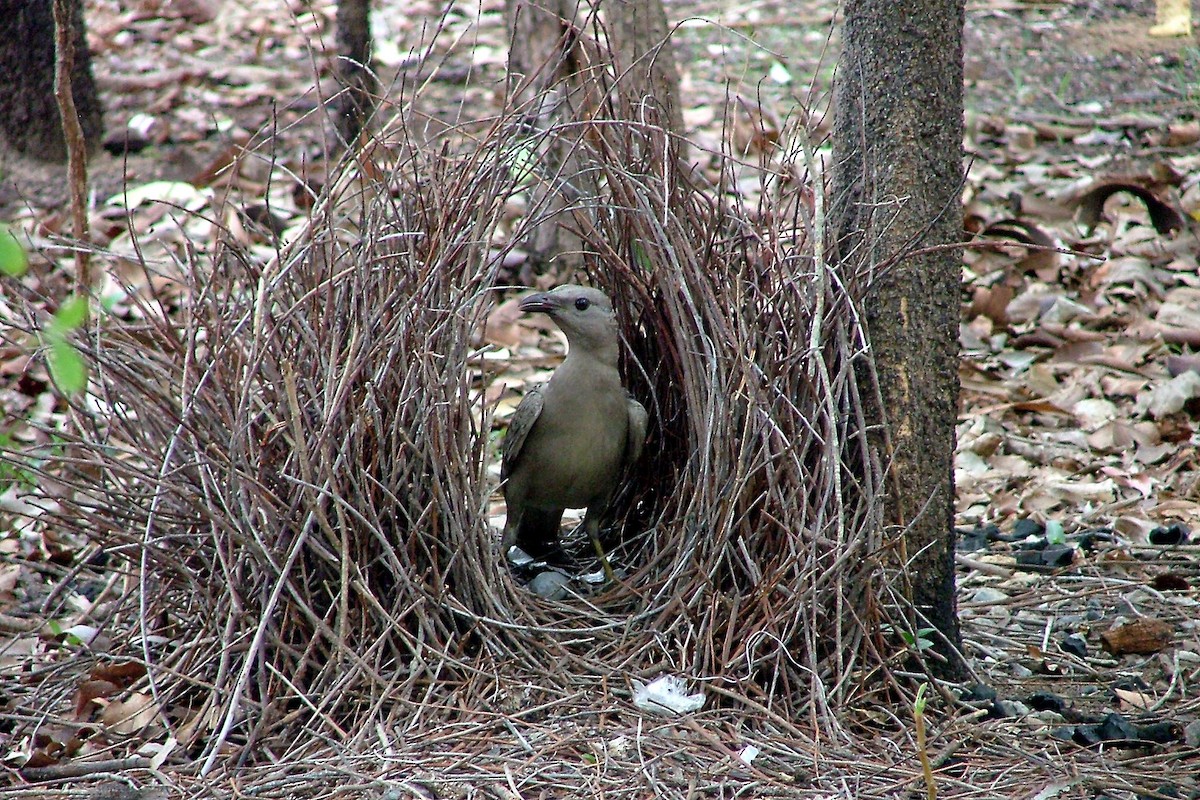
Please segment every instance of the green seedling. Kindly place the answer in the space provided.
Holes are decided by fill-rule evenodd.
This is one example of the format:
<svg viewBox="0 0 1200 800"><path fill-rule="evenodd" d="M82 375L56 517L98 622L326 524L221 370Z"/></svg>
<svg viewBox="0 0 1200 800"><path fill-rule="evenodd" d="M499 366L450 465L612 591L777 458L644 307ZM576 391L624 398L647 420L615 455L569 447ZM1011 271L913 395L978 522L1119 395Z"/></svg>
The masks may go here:
<svg viewBox="0 0 1200 800"><path fill-rule="evenodd" d="M897 634L904 642L908 648L922 652L933 646L933 641L930 637L934 633L936 629L932 627L921 628L914 632L896 629L894 626L884 624L881 628L886 631Z"/></svg>
<svg viewBox="0 0 1200 800"><path fill-rule="evenodd" d="M88 316L88 302L86 298L76 295L70 297L61 305L44 333L44 340L49 349L47 362L52 380L63 391L71 394L83 391L87 384L87 367L78 350L69 342L68 337L71 332L83 326Z"/></svg>
<svg viewBox="0 0 1200 800"><path fill-rule="evenodd" d="M0 273L10 277L21 277L28 270L28 260L24 249L13 234L5 228L0 228Z"/></svg>

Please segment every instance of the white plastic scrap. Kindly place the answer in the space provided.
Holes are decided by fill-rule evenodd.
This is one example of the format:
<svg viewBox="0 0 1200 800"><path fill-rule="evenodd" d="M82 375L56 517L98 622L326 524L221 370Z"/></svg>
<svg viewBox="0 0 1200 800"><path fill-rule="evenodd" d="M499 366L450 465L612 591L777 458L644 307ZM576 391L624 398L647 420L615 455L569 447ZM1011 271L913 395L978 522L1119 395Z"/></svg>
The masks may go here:
<svg viewBox="0 0 1200 800"><path fill-rule="evenodd" d="M739 753L739 759L749 766L761 752L760 748L754 745L746 745Z"/></svg>
<svg viewBox="0 0 1200 800"><path fill-rule="evenodd" d="M633 702L635 706L641 710L664 714L684 714L696 711L703 707L705 700L704 693L687 694L686 683L682 678L670 675L663 675L648 684L644 684L637 680L633 680L634 688Z"/></svg>

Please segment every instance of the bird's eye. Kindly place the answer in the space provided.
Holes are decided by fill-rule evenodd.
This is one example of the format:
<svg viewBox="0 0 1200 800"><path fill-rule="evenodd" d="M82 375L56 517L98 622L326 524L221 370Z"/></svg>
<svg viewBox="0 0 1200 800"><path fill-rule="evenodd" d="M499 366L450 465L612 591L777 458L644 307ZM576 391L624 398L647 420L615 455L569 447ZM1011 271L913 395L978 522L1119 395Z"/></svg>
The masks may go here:
<svg viewBox="0 0 1200 800"><path fill-rule="evenodd" d="M585 310L591 305L588 299L581 297L576 299L574 304L576 308L581 311Z"/></svg>

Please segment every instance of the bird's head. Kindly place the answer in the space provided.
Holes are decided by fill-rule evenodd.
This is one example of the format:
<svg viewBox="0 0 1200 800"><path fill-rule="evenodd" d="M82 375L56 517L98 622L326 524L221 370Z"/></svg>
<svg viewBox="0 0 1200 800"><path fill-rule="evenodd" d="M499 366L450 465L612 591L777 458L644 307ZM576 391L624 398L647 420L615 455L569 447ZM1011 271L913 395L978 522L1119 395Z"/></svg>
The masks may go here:
<svg viewBox="0 0 1200 800"><path fill-rule="evenodd" d="M572 349L579 348L595 354L611 353L614 360L618 343L618 332L611 302L603 292L594 288L575 285L562 285L548 292L537 293L524 298L519 305L521 311L529 313L545 313L554 321L567 337Z"/></svg>

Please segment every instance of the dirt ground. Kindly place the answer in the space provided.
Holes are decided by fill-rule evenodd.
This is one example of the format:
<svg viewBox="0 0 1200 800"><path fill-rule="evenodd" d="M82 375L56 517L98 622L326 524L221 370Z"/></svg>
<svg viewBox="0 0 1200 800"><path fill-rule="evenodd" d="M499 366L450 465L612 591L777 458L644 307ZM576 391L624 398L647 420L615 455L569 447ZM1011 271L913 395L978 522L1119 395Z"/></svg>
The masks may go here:
<svg viewBox="0 0 1200 800"><path fill-rule="evenodd" d="M1200 118L1200 47L1195 39L1151 39L1153 4L1147 0L1096 0L1040 3L996 0L969 3L965 42L968 149L973 158L964 196L978 230L1011 217L1044 230L1055 244L1096 258L1064 257L1039 271L1016 255L967 257L964 285L964 394L960 418L959 527L982 536L980 548L960 552L960 606L977 680L1018 706L1011 715L982 698L978 727L957 723L940 766L950 783L973 781L974 752L991 765L998 749L1040 778L1027 797L1169 797L1200 797L1197 778L1200 582L1196 545L1159 546L1150 533L1175 523L1194 529L1200 522L1200 463L1195 394L1161 415L1147 409L1155 389L1195 364L1197 341L1177 332L1196 331L1196 235L1188 232L1200 169L1190 131ZM245 163L234 182L221 175L239 149L270 138L279 162L299 175L319 164L332 140L318 100L327 92L334 5L290 0L227 1L90 0L89 30L110 133L145 121L153 144L138 153L100 152L90 165L98 244L117 233L124 211L106 199L152 181L183 181L232 193L246 209L270 196L285 225L303 216L290 189L269 185L267 172ZM690 135L705 148L719 149L729 96L747 97L775 125L785 127L803 105L817 118L828 101L836 55L833 5L821 2L672 2ZM439 102L420 111L446 125L496 106L505 61L501 0L441 7L427 0L389 1L376 11L381 72L391 81L429 81ZM66 224L62 170L0 151L0 219L32 233L48 254L39 264L68 264L49 242ZM1167 235L1150 231L1143 209L1105 206L1105 221L1094 233L1079 230L1067 201L1092 182L1125 175L1183 207L1184 229ZM1167 725L1162 742L1086 751L1072 735L1116 712L1140 726ZM1169 625L1168 643L1146 653L1113 652L1103 635L1137 618ZM7 427L40 402L10 369L3 373ZM1065 563L1023 562L1020 552L1063 543L1073 549ZM1049 322L1042 312L1050 301L1088 308ZM1011 535L1020 519L1035 523L1027 539ZM1045 707L1037 693L1065 698L1065 706ZM1158 339L1126 335L1154 323ZM1041 310L1024 315L1012 305L1023 298ZM1070 635L1081 636L1085 650L1063 649ZM1103 440L1108 425L1128 438Z"/></svg>
<svg viewBox="0 0 1200 800"><path fill-rule="evenodd" d="M95 0L87 4L96 75L104 97L109 138L117 139L130 118L147 113L153 118L150 149L134 153L99 152L89 167L96 197L107 197L128 181L193 179L229 146L232 132L284 131L278 146L317 159L323 154L329 133L322 118L314 112L322 92L329 93L330 58L320 53L331 44L332 6L260 1L238 5L207 0L185 3L146 0L136 3ZM1035 3L997 0L969 3L964 41L968 115L997 115L1013 122L1044 116L1078 119L1135 112L1194 119L1200 95L1200 52L1194 40L1151 38L1146 32L1154 16L1150 0ZM676 41L693 135L710 136L728 91L765 100L775 118L789 118L796 100L825 112L836 58L837 31L830 28L835 6L824 2L786 3L779 1L670 3L672 18L679 22ZM432 38L431 30L439 18L433 5L421 2L396 3L375 13L385 77L430 79L446 83L444 115L454 116L477 101L495 101L503 65L502 4L487 0L469 22L474 48L450 47L438 67L411 69L413 50ZM0 149L0 214L9 219L31 208L55 208L66 198L60 170ZM444 30L467 29L466 16L452 7L441 23ZM1119 154L1132 160L1146 153L1132 141ZM313 66L326 83L313 85Z"/></svg>

